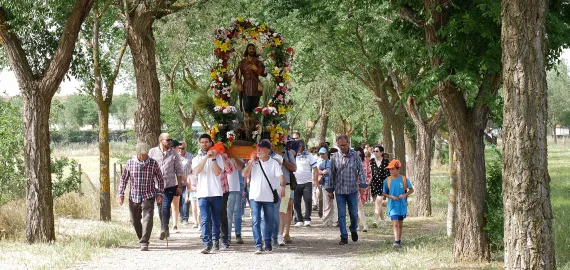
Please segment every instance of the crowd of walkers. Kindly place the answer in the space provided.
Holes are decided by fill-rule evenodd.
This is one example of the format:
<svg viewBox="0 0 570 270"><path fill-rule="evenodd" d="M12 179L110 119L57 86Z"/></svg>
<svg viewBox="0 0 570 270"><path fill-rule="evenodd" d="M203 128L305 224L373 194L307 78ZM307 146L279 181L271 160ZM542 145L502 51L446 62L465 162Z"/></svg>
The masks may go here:
<svg viewBox="0 0 570 270"><path fill-rule="evenodd" d="M172 230L176 231L181 224L201 230L202 253L228 249L233 244L243 244L242 227L246 204L250 207L255 255L273 251L274 247L292 244L291 227L311 227L312 211L317 211L324 226L339 227L340 245L348 244L349 232L352 242L358 242L358 231L367 232L369 228L364 211L364 203L373 202L375 208L372 224L374 228L387 225L386 218L391 218L394 235L394 247L401 248L402 223L407 213L407 197L414 191L410 180L400 174L401 163L396 159L390 160L381 144L371 147L367 145L351 148L348 137L343 135L336 138L335 145L331 147L328 142L321 143L316 147L308 148L298 132L293 132L283 151L277 154L268 140L261 141L247 159L233 158L212 149L213 142L207 133L199 137L199 149L195 156L187 151L187 143L174 140L166 133L160 134L158 146L153 148L144 143L136 144L136 156L127 161L119 187L119 203L123 205L126 189L129 182L128 201L131 221L139 240L141 250L147 251L152 230L155 204L161 225L159 240L167 240L170 235L170 219L173 219ZM383 211L387 205L387 216ZM232 230L235 238L232 242Z"/></svg>

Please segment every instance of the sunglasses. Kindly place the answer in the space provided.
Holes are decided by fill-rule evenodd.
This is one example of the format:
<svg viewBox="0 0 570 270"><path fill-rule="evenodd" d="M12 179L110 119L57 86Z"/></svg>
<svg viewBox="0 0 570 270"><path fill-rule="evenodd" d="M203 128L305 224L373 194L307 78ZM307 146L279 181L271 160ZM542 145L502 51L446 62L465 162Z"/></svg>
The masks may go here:
<svg viewBox="0 0 570 270"><path fill-rule="evenodd" d="M168 142L170 142L174 139L164 139Z"/></svg>
<svg viewBox="0 0 570 270"><path fill-rule="evenodd" d="M185 148L181 147L179 147L179 150L185 150Z"/></svg>
<svg viewBox="0 0 570 270"><path fill-rule="evenodd" d="M375 153L378 153L382 151L374 150Z"/></svg>

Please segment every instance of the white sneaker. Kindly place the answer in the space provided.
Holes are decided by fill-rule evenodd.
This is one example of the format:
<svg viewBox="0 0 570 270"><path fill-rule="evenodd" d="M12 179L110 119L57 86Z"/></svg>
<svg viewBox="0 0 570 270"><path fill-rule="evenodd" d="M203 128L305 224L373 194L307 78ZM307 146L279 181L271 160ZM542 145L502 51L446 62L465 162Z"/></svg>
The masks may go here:
<svg viewBox="0 0 570 270"><path fill-rule="evenodd" d="M387 222L384 220L382 220L382 224L383 226L387 226Z"/></svg>
<svg viewBox="0 0 570 270"><path fill-rule="evenodd" d="M285 246L284 239L284 237L282 235L278 235L278 245L281 246Z"/></svg>
<svg viewBox="0 0 570 270"><path fill-rule="evenodd" d="M305 227L310 227L311 225L311 221L305 221L304 224Z"/></svg>
<svg viewBox="0 0 570 270"><path fill-rule="evenodd" d="M302 227L303 226L303 222L298 222L293 226L298 227Z"/></svg>

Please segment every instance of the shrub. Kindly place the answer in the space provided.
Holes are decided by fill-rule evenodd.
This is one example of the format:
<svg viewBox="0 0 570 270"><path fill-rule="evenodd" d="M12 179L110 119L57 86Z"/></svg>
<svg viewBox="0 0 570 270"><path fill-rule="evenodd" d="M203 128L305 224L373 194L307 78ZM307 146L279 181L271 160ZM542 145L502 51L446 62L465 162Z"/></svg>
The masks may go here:
<svg viewBox="0 0 570 270"><path fill-rule="evenodd" d="M4 204L10 200L23 197L25 193L25 182L23 162L23 146L24 142L23 137L23 122L21 117L20 108L10 103L0 100L0 188L0 205Z"/></svg>
<svg viewBox="0 0 570 270"><path fill-rule="evenodd" d="M502 156L499 150L495 146L491 146L490 149L491 150L490 157L487 161L486 172L487 170L486 183L486 191L485 210L484 214L486 221L484 229L488 234L491 250L496 251L503 250L504 226L502 191Z"/></svg>
<svg viewBox="0 0 570 270"><path fill-rule="evenodd" d="M98 217L99 213L99 203L97 199L98 197L93 194L87 196L83 196L76 192L72 192L70 193L66 193L54 199L54 215L59 216L69 217L75 219L93 219Z"/></svg>
<svg viewBox="0 0 570 270"><path fill-rule="evenodd" d="M52 193L54 197L58 197L64 194L71 192L80 192L80 185L79 174L77 170L77 161L72 159L71 161L67 158L56 158L52 159L51 166L51 171L56 175L55 181L53 181L52 189ZM69 175L64 179L64 169L69 166Z"/></svg>
<svg viewBox="0 0 570 270"><path fill-rule="evenodd" d="M13 200L3 205L0 205L0 239L18 239L23 237L24 228L24 223L26 211L26 204L25 199L21 198L19 199Z"/></svg>

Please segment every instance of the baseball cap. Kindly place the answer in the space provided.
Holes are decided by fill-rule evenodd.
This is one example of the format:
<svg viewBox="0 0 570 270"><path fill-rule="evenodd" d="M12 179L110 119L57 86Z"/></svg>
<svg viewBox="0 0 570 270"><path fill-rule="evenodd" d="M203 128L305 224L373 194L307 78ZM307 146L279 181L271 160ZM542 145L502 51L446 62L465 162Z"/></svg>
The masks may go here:
<svg viewBox="0 0 570 270"><path fill-rule="evenodd" d="M320 153L327 153L327 152L326 148L322 147L321 147L318 152L318 153L322 154Z"/></svg>
<svg viewBox="0 0 570 270"><path fill-rule="evenodd" d="M257 147L261 147L266 148L271 150L272 149L271 144L267 141L261 141L258 145L257 143Z"/></svg>
<svg viewBox="0 0 570 270"><path fill-rule="evenodd" d="M172 140L171 145L171 147L176 147L182 145L179 141L175 140Z"/></svg>
<svg viewBox="0 0 570 270"><path fill-rule="evenodd" d="M394 160L393 159L385 169L390 169L395 168L397 169L401 168L401 162L399 160L395 159Z"/></svg>

